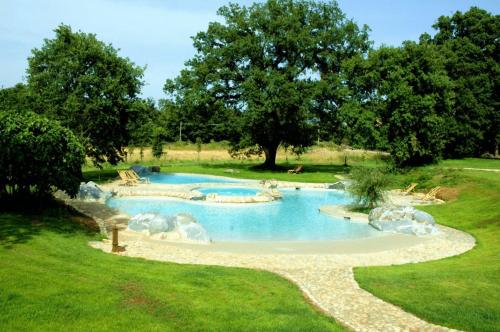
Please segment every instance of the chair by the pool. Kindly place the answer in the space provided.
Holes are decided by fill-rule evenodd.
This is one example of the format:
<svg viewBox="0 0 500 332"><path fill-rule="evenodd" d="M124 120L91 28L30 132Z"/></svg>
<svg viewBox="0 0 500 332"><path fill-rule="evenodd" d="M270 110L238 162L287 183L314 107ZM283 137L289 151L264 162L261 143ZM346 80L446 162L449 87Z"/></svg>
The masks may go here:
<svg viewBox="0 0 500 332"><path fill-rule="evenodd" d="M294 174L298 174L303 172L303 167L302 165L298 165L296 168L288 170L288 173Z"/></svg>
<svg viewBox="0 0 500 332"><path fill-rule="evenodd" d="M130 169L130 170L125 171L128 175L131 180L140 183L150 183L148 178L142 177L139 176L135 171Z"/></svg>
<svg viewBox="0 0 500 332"><path fill-rule="evenodd" d="M414 188L419 184L417 183L412 183L401 192L404 194L409 194L412 190L413 192Z"/></svg>
<svg viewBox="0 0 500 332"><path fill-rule="evenodd" d="M434 188L433 188L425 195L423 199L426 200L431 200L436 198L436 194L438 193L441 188L442 187L438 186Z"/></svg>
<svg viewBox="0 0 500 332"><path fill-rule="evenodd" d="M134 181L127 172L128 171L119 170L117 171L122 181L122 184L125 185L135 185L137 181Z"/></svg>

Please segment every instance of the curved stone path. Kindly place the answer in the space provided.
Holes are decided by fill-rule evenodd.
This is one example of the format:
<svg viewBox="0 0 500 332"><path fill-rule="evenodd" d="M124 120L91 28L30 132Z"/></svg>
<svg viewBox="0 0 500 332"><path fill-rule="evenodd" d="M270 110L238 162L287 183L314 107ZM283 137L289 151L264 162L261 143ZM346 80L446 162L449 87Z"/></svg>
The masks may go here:
<svg viewBox="0 0 500 332"><path fill-rule="evenodd" d="M359 254L251 254L205 251L201 245L197 249L151 239L126 231L121 232L121 245L125 245L126 251L118 254L122 255L169 262L264 269L279 274L296 283L310 300L345 326L356 331L451 331L453 330L426 322L394 305L385 302L359 287L353 276L353 267L413 263L438 259L460 254L474 247L475 241L472 236L451 228L439 226L441 233L432 237L432 241L426 241L420 244L401 249ZM110 253L111 246L109 239L102 242L92 242L90 246Z"/></svg>

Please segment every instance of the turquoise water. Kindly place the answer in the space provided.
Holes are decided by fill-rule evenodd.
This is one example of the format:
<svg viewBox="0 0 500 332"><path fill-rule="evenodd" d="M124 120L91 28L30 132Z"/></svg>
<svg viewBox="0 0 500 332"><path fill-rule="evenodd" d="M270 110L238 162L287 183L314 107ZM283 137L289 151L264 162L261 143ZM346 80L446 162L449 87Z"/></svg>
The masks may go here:
<svg viewBox="0 0 500 332"><path fill-rule="evenodd" d="M215 193L219 195L230 196L254 196L259 192L261 192L261 190L252 188L236 187L216 187L212 188L201 188L195 189L206 195L211 193Z"/></svg>
<svg viewBox="0 0 500 332"><path fill-rule="evenodd" d="M339 192L328 190L281 190L283 199L269 203L247 204L218 204L201 201L191 201L157 198L113 198L108 201L108 205L131 215L150 212L168 215L174 215L180 213L191 213L199 223L203 225L212 239L217 241L293 241L328 240L350 239L375 236L378 232L366 224L360 224L333 218L320 213L318 210L321 205L330 204L344 204L349 202L349 197Z"/></svg>
<svg viewBox="0 0 500 332"><path fill-rule="evenodd" d="M242 181L240 180L221 177L215 177L199 175L191 174L169 173L154 173L148 176L148 177L152 183L169 184L182 184L205 183L238 183Z"/></svg>

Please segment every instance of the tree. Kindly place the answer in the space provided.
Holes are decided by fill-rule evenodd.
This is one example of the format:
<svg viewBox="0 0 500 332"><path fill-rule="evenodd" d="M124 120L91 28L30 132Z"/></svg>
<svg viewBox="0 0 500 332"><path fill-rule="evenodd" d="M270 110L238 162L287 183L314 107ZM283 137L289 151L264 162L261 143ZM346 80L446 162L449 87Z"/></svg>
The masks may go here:
<svg viewBox="0 0 500 332"><path fill-rule="evenodd" d="M424 40L419 43L411 42L404 42L402 47L397 48L387 47L382 47L370 53L368 60L361 60L350 69L358 76L358 82L367 92L367 99L362 102L377 111L376 119L382 133L386 133L388 149L397 167L416 166L435 162L441 158L447 140L446 125L451 114L454 100L453 86L447 75L445 68L445 60L438 47Z"/></svg>
<svg viewBox="0 0 500 332"><path fill-rule="evenodd" d="M83 147L75 136L70 130L63 127L56 121L47 119L31 112L6 112L0 109L0 197L22 195L43 195L49 193L55 188L66 191L69 195L74 196L78 191L79 185L82 178L81 167L84 162L84 151Z"/></svg>
<svg viewBox="0 0 500 332"><path fill-rule="evenodd" d="M158 159L162 157L163 153L163 142L165 135L163 128L157 127L153 130L152 141L152 153L154 157Z"/></svg>
<svg viewBox="0 0 500 332"><path fill-rule="evenodd" d="M35 100L35 111L50 118L59 120L61 124L71 129L84 145L86 153L97 164L107 161L113 164L121 160L123 155L122 147L129 141L127 126L132 114L131 110L142 85L141 79L144 69L136 66L128 59L119 56L116 49L98 40L95 35L79 32L73 32L69 26L61 25L55 29L55 39L46 39L41 49L32 49L32 55L28 60L29 64L27 80L29 89Z"/></svg>
<svg viewBox="0 0 500 332"><path fill-rule="evenodd" d="M348 192L355 198L355 207L368 208L373 208L384 201L384 193L389 183L387 176L382 170L374 168L367 168L363 169L355 169L352 173L352 184L347 187Z"/></svg>
<svg viewBox="0 0 500 332"><path fill-rule="evenodd" d="M231 137L233 150L261 153L265 154L265 167L274 169L277 150L282 143L301 149L313 143L314 121L319 115L315 113L324 103L319 97L321 88L328 91L322 94L332 99L334 92L342 82L337 74L343 59L368 50L367 28L360 29L351 20L347 20L335 2L326 2L282 0L271 0L247 7L232 4L220 8L218 14L224 19L224 23L210 23L208 30L197 34L194 38L194 45L197 52L194 58L186 62L187 67L176 80L166 82L165 90L180 112L193 112L202 119L197 123L206 123L204 112L227 115L227 119L222 122L230 124L235 135ZM333 88L327 88L327 84L334 84Z"/></svg>
<svg viewBox="0 0 500 332"><path fill-rule="evenodd" d="M485 152L496 153L500 142L500 100L499 96L500 86L500 15L494 15L476 7L472 7L469 11L463 13L458 11L449 17L441 16L433 26L438 31L432 40L446 56L446 68L448 75L453 82L456 99L453 114L448 120L447 130L448 138L445 149L445 156L450 157L478 156Z"/></svg>

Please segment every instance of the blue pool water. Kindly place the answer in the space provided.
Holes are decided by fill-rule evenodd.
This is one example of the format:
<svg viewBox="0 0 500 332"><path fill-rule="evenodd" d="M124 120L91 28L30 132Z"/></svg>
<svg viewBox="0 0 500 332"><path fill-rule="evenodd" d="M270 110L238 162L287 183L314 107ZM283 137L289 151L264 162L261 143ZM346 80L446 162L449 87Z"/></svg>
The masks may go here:
<svg viewBox="0 0 500 332"><path fill-rule="evenodd" d="M169 184L182 184L205 183L237 183L241 182L241 180L219 177L207 176L191 174L171 173L154 173L148 176L148 177L152 183Z"/></svg>
<svg viewBox="0 0 500 332"><path fill-rule="evenodd" d="M283 199L269 203L247 204L218 204L201 201L191 201L157 198L133 198L127 197L110 199L107 205L132 215L150 212L168 215L174 215L180 213L191 213L199 223L203 225L212 239L222 241L297 241L349 239L375 236L378 232L368 225L355 223L333 218L320 213L318 209L321 205L330 204L344 204L349 202L349 198L343 194L335 191L323 190L281 190Z"/></svg>
<svg viewBox="0 0 500 332"><path fill-rule="evenodd" d="M196 190L206 195L211 193L215 193L219 195L230 196L253 196L262 190L252 188L236 187L215 187L211 188L200 188Z"/></svg>

